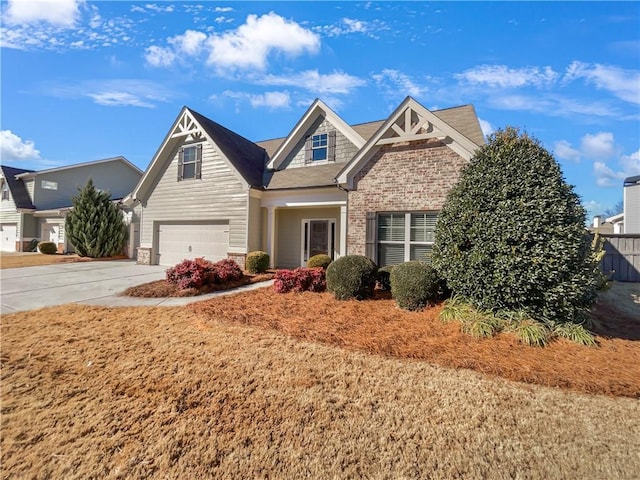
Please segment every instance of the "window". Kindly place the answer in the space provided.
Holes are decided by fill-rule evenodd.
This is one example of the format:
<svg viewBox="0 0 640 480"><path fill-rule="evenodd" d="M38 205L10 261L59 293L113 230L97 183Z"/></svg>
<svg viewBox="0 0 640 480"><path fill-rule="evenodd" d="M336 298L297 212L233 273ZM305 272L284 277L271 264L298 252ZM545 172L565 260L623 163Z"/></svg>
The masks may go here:
<svg viewBox="0 0 640 480"><path fill-rule="evenodd" d="M335 161L336 131L331 131L326 133L318 133L307 137L305 147L305 163L308 164L321 161Z"/></svg>
<svg viewBox="0 0 640 480"><path fill-rule="evenodd" d="M56 190L58 189L58 185L57 182L42 180L41 183L41 188L44 189L52 190Z"/></svg>
<svg viewBox="0 0 640 480"><path fill-rule="evenodd" d="M326 133L324 134L318 134L312 136L312 160L315 161L322 160L326 160L327 158L328 137Z"/></svg>
<svg viewBox="0 0 640 480"><path fill-rule="evenodd" d="M202 147L202 143L197 145L193 145L182 147L179 152L178 180L193 179L201 178Z"/></svg>
<svg viewBox="0 0 640 480"><path fill-rule="evenodd" d="M9 188L7 182L4 180L2 180L1 193L1 200L9 200Z"/></svg>
<svg viewBox="0 0 640 480"><path fill-rule="evenodd" d="M384 213L378 214L377 224L378 254L378 262L379 266L393 265L412 260L418 260L430 263L430 256L434 241L435 227L437 219L437 212L418 212L414 213Z"/></svg>

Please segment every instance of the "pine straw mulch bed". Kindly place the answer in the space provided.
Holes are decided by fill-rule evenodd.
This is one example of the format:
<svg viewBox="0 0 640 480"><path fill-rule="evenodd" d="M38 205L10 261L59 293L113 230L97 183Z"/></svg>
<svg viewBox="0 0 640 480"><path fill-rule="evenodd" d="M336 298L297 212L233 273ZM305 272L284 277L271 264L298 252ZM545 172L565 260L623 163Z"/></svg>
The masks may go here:
<svg viewBox="0 0 640 480"><path fill-rule="evenodd" d="M585 347L560 339L543 348L523 345L511 334L502 333L491 339L475 339L461 332L459 324L445 324L438 317L443 306L436 306L420 312L401 311L392 299L379 294L377 299L364 301L336 301L330 293L302 293L276 294L271 287L237 295L226 296L193 304L187 307L210 321L243 324L267 330L276 330L296 339L334 345L345 348L375 354L421 360L447 367L471 369L487 374L521 382L557 387L590 393L640 398L640 341L640 321L616 312L602 303L594 309L594 317L600 324L619 325L609 329L610 336L597 336L598 347ZM626 335L615 336L615 331L627 331ZM629 325L634 325L635 333L629 334Z"/></svg>
<svg viewBox="0 0 640 480"><path fill-rule="evenodd" d="M271 271L260 274L245 274L241 279L223 284L216 284L208 285L198 288L181 289L176 285L170 283L165 280L160 280L128 288L121 294L125 296L149 298L180 297L188 297L202 295L213 292L237 288L245 285L263 282L273 279L276 274Z"/></svg>

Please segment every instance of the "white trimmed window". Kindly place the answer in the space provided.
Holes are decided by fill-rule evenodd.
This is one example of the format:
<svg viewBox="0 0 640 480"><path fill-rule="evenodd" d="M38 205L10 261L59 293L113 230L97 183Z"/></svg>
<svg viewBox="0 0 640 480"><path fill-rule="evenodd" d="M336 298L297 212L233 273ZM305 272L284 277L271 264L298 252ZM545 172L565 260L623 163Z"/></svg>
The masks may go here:
<svg viewBox="0 0 640 480"><path fill-rule="evenodd" d="M1 200L9 200L9 188L7 183L3 178L2 182L1 191Z"/></svg>
<svg viewBox="0 0 640 480"><path fill-rule="evenodd" d="M336 132L334 130L326 133L319 133L308 136L305 143L305 163L308 164L316 162L331 161L335 161L336 141Z"/></svg>
<svg viewBox="0 0 640 480"><path fill-rule="evenodd" d="M437 212L399 212L395 213L379 213L377 217L377 236L378 266L393 265L412 260L418 260L430 263L430 257L435 237L435 227L437 219Z"/></svg>
<svg viewBox="0 0 640 480"><path fill-rule="evenodd" d="M328 135L325 133L312 136L312 161L326 160L328 151Z"/></svg>
<svg viewBox="0 0 640 480"><path fill-rule="evenodd" d="M202 148L202 144L195 145L185 146L179 150L178 175L178 181L189 179L197 179L201 178Z"/></svg>

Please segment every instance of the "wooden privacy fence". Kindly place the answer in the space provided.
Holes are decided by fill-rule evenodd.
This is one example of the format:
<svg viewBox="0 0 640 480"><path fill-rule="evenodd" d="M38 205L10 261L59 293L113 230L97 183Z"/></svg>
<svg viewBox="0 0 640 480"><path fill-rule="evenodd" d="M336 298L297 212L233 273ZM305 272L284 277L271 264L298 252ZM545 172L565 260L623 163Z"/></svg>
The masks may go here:
<svg viewBox="0 0 640 480"><path fill-rule="evenodd" d="M601 262L601 267L604 273L608 274L612 272L611 278L616 281L631 282L640 282L640 234L612 234L602 235L601 236L605 241L604 245L605 255Z"/></svg>

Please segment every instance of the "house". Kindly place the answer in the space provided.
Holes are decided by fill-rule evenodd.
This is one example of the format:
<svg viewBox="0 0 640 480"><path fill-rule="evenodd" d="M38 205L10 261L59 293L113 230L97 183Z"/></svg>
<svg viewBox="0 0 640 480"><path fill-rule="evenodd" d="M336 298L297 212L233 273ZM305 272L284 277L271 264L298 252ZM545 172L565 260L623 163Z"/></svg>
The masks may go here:
<svg viewBox="0 0 640 480"><path fill-rule="evenodd" d="M601 215L595 216L592 225L589 230L593 232L597 231L602 234L640 234L640 174L626 178L623 183L623 212L606 218Z"/></svg>
<svg viewBox="0 0 640 480"><path fill-rule="evenodd" d="M629 177L624 180L623 189L624 221L624 234L640 234L640 175L639 175Z"/></svg>
<svg viewBox="0 0 640 480"><path fill-rule="evenodd" d="M470 105L431 111L408 96L386 120L350 125L320 100L315 100L286 137L254 143L187 107L182 109L163 140L143 176L126 202L141 206L139 263L173 265L184 259L203 256L211 260L232 258L243 264L247 252L263 250L269 254L273 267L290 268L306 265L308 257L325 252L334 258L348 254L367 255L380 265L392 264L411 259L426 259L433 243L436 218L449 190L457 181L460 173L484 139L474 108Z"/></svg>
<svg viewBox="0 0 640 480"><path fill-rule="evenodd" d="M72 246L66 241L64 229L65 217L72 205L72 199L91 177L96 188L110 192L114 200L121 199L131 192L141 178L143 172L123 157L116 157L96 161L38 171L22 169L1 165L0 188L1 195L0 204L1 251L26 251L33 240L42 241L51 241L57 244L59 253L72 250Z"/></svg>

